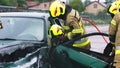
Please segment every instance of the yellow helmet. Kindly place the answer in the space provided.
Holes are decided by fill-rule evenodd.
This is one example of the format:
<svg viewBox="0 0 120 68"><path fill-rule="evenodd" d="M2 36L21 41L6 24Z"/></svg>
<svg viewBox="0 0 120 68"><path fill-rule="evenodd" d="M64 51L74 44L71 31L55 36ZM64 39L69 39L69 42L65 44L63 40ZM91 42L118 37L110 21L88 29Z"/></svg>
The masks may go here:
<svg viewBox="0 0 120 68"><path fill-rule="evenodd" d="M115 15L116 14L119 12L120 7L119 3L120 5L120 0L116 0L116 1L112 3L109 9L109 11L110 13Z"/></svg>
<svg viewBox="0 0 120 68"><path fill-rule="evenodd" d="M55 37L63 34L63 32L62 27L56 24L55 24L51 26L49 32L50 39L51 38L54 36L55 36Z"/></svg>
<svg viewBox="0 0 120 68"><path fill-rule="evenodd" d="M54 1L50 6L49 10L52 17L57 17L58 16L66 14L65 13L65 4L60 1Z"/></svg>

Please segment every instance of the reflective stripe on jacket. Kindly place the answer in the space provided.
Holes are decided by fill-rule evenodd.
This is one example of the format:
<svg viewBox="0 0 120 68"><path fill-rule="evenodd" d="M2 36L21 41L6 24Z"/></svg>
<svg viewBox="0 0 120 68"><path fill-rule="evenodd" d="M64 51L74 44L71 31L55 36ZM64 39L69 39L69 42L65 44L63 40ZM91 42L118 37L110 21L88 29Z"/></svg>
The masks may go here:
<svg viewBox="0 0 120 68"><path fill-rule="evenodd" d="M115 54L120 54L120 46L116 46Z"/></svg>
<svg viewBox="0 0 120 68"><path fill-rule="evenodd" d="M90 42L90 40L86 38L84 38L80 40L74 42L73 47L83 47L89 44Z"/></svg>

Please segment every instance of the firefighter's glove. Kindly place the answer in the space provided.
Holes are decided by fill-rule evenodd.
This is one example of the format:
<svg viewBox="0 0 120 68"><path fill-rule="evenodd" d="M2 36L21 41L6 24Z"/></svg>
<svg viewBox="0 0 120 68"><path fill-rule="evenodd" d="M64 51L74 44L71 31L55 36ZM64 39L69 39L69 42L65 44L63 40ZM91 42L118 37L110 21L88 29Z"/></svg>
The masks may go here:
<svg viewBox="0 0 120 68"><path fill-rule="evenodd" d="M109 35L109 39L110 41L105 48L103 53L108 56L112 53L115 47L115 35Z"/></svg>
<svg viewBox="0 0 120 68"><path fill-rule="evenodd" d="M104 55L109 56L112 54L114 47L114 43L113 42L109 42L106 46L103 53Z"/></svg>
<svg viewBox="0 0 120 68"><path fill-rule="evenodd" d="M115 42L115 37L117 36L113 35L109 35L109 39L111 42L111 43Z"/></svg>

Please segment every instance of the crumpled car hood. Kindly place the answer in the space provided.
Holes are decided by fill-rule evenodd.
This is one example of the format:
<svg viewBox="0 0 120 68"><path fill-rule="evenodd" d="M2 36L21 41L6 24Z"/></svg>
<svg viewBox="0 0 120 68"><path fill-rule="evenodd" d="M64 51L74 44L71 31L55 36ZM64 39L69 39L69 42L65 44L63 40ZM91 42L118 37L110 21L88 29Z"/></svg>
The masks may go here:
<svg viewBox="0 0 120 68"><path fill-rule="evenodd" d="M10 54L18 49L22 49L28 47L29 45L29 47L34 45L28 42L16 41L13 42L9 43L9 42L4 44L0 44L0 54L2 55L6 54ZM3 41L2 43L4 43Z"/></svg>
<svg viewBox="0 0 120 68"><path fill-rule="evenodd" d="M47 51L47 47L46 46L44 47L38 48L38 49L33 52L32 52L28 54L24 57L16 61L8 62L0 63L0 68L32 68L30 67L32 66L36 66L36 67L32 67L33 68L35 68L38 66L34 65L35 64L39 61L37 60L40 60L42 57Z"/></svg>
<svg viewBox="0 0 120 68"><path fill-rule="evenodd" d="M5 43L5 41L4 43L3 41L1 42L6 44L0 44L0 62L9 62L19 60L19 59L24 57L28 54L33 52L40 48L41 46L40 41L39 43L35 43L34 41L34 43L29 41L25 42L21 41L15 41L13 42L9 41Z"/></svg>

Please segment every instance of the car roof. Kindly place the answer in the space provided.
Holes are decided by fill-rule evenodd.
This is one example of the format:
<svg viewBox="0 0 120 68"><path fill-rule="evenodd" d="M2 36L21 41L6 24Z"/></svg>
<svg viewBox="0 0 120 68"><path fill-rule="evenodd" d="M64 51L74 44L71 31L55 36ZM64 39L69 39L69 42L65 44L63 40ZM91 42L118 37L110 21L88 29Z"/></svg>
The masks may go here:
<svg viewBox="0 0 120 68"><path fill-rule="evenodd" d="M0 12L0 16L17 16L30 17L48 17L49 15L49 13L43 12L2 12L1 14Z"/></svg>

